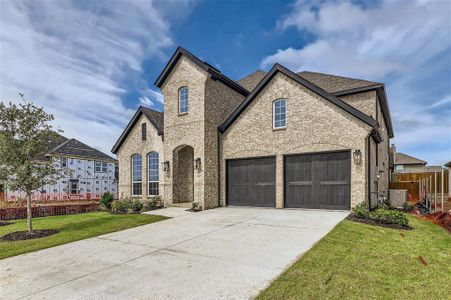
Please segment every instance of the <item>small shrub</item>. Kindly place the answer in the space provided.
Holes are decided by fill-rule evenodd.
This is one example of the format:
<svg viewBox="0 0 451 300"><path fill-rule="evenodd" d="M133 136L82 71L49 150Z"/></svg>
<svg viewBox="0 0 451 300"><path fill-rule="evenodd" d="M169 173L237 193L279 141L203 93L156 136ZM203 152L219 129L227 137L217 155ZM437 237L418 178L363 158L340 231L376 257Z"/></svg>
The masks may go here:
<svg viewBox="0 0 451 300"><path fill-rule="evenodd" d="M111 203L111 211L114 213L127 213L130 207L130 201L124 200L116 200Z"/></svg>
<svg viewBox="0 0 451 300"><path fill-rule="evenodd" d="M360 218L367 219L369 216L369 210L365 203L361 203L357 205L352 209L352 213L355 217Z"/></svg>
<svg viewBox="0 0 451 300"><path fill-rule="evenodd" d="M162 207L163 207L163 202L160 196L156 196L148 200L144 203L144 210L147 211L158 209Z"/></svg>
<svg viewBox="0 0 451 300"><path fill-rule="evenodd" d="M140 200L136 199L132 201L130 207L133 212L138 212L142 211L144 206L142 202Z"/></svg>
<svg viewBox="0 0 451 300"><path fill-rule="evenodd" d="M408 219L403 212L395 210L388 210L383 208L379 208L374 211L370 213L370 218L381 223L388 224L397 224L403 226L407 226L408 224Z"/></svg>
<svg viewBox="0 0 451 300"><path fill-rule="evenodd" d="M408 212L411 212L413 210L414 206L407 202L405 202L403 206L403 209Z"/></svg>
<svg viewBox="0 0 451 300"><path fill-rule="evenodd" d="M100 201L102 207L103 207L107 209L111 209L111 204L113 200L113 195L108 192L107 192L103 194Z"/></svg>

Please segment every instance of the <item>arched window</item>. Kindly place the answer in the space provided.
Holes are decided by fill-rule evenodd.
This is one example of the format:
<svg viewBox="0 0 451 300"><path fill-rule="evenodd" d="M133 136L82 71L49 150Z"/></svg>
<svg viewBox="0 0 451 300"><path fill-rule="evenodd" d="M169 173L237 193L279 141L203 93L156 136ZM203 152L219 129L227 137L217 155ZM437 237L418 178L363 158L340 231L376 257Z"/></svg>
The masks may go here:
<svg viewBox="0 0 451 300"><path fill-rule="evenodd" d="M282 128L286 128L287 124L286 115L286 99L278 99L273 102L273 128L275 129Z"/></svg>
<svg viewBox="0 0 451 300"><path fill-rule="evenodd" d="M156 152L150 152L148 155L148 195L159 195L159 154Z"/></svg>
<svg viewBox="0 0 451 300"><path fill-rule="evenodd" d="M132 196L138 196L142 195L142 158L140 154L134 154L132 157Z"/></svg>
<svg viewBox="0 0 451 300"><path fill-rule="evenodd" d="M189 96L188 87L183 87L179 89L179 114L187 113L189 109Z"/></svg>

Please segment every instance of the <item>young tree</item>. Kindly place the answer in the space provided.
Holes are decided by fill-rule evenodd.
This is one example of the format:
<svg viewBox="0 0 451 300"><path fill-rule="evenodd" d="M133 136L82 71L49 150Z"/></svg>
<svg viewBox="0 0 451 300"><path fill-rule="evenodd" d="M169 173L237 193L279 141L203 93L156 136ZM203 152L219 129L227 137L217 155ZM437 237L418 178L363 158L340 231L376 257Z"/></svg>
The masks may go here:
<svg viewBox="0 0 451 300"><path fill-rule="evenodd" d="M33 234L32 219L32 202L31 204L32 193L47 184L52 184L67 172L67 170L53 167L52 160L44 157L51 143L58 135L49 122L53 120L53 115L46 113L42 107L38 107L33 104L25 102L22 104L7 104L0 102L0 179L6 181L10 190L15 190L24 192L27 197L27 216L28 234Z"/></svg>

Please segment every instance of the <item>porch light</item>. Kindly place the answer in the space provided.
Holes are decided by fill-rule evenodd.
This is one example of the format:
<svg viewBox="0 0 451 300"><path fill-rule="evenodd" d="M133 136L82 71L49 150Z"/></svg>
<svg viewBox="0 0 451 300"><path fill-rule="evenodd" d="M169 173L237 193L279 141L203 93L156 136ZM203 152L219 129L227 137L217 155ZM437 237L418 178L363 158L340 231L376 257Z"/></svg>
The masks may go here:
<svg viewBox="0 0 451 300"><path fill-rule="evenodd" d="M353 156L354 162L357 166L358 165L361 163L361 151L360 149L356 149L355 151L354 149Z"/></svg>
<svg viewBox="0 0 451 300"><path fill-rule="evenodd" d="M163 171L167 172L167 170L168 172L170 167L170 163L169 161L165 161L164 163L163 161Z"/></svg>
<svg viewBox="0 0 451 300"><path fill-rule="evenodd" d="M195 161L195 169L198 170L201 168L201 158L196 158Z"/></svg>

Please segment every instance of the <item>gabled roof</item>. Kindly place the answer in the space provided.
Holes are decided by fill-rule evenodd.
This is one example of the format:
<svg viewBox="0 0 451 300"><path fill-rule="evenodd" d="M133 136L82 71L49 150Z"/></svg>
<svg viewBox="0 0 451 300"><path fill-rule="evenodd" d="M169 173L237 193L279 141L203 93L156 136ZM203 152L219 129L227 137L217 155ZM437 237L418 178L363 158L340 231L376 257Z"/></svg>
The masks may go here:
<svg viewBox="0 0 451 300"><path fill-rule="evenodd" d="M126 138L133 128L143 113L147 118L157 130L158 135L163 135L164 125L164 113L156 111L146 107L140 106L137 110L132 118L115 144L112 149L112 153L116 154L119 149Z"/></svg>
<svg viewBox="0 0 451 300"><path fill-rule="evenodd" d="M376 90L378 96L381 102L381 108L390 138L394 137L393 127L389 110L387 98L384 86L382 83L371 81L322 73L307 71L303 71L296 74L312 83L325 91L338 97L367 91ZM252 73L237 81L241 85L250 91L252 91L266 75L265 71L259 70Z"/></svg>
<svg viewBox="0 0 451 300"><path fill-rule="evenodd" d="M187 57L189 59L198 66L205 71L210 75L212 79L217 80L223 83L232 89L244 96L248 95L250 92L237 83L221 73L218 69L215 68L211 65L201 60L192 54L182 47L178 47L173 55L155 82L155 85L160 88L163 84L175 66L179 59L183 56Z"/></svg>
<svg viewBox="0 0 451 300"><path fill-rule="evenodd" d="M219 126L219 131L224 133L227 129L239 116L256 97L273 78L279 72L283 74L314 92L334 104L370 126L374 128L374 135L376 140L380 142L381 138L378 132L379 125L377 121L356 109L352 106L346 103L337 97L329 93L300 76L279 64L275 64L248 96L226 120L224 123Z"/></svg>
<svg viewBox="0 0 451 300"><path fill-rule="evenodd" d="M428 163L425 161L414 157L403 153L397 152L395 156L395 159L394 164L397 165L419 165L417 164L425 165Z"/></svg>
<svg viewBox="0 0 451 300"><path fill-rule="evenodd" d="M45 153L42 154L37 157L38 160L47 161L48 161L48 156L47 158L46 153L48 153L54 149L54 148L67 141L68 141L68 139L60 134L54 131L48 142Z"/></svg>
<svg viewBox="0 0 451 300"><path fill-rule="evenodd" d="M450 168L451 166L451 161L450 161L444 164L446 165L443 166Z"/></svg>
<svg viewBox="0 0 451 300"><path fill-rule="evenodd" d="M77 140L72 138L67 140L56 147L49 152L47 156L51 155L60 156L73 156L86 158L91 159L95 159L106 160L116 162L116 160L102 152L83 143Z"/></svg>

